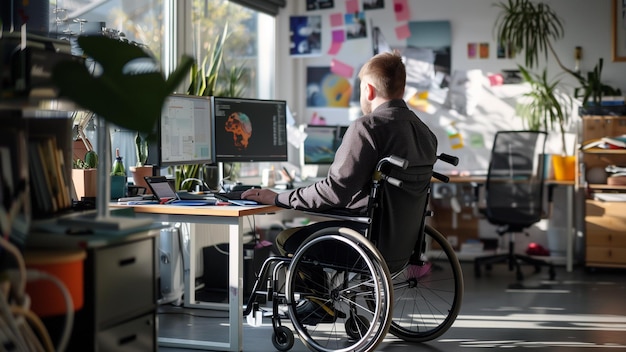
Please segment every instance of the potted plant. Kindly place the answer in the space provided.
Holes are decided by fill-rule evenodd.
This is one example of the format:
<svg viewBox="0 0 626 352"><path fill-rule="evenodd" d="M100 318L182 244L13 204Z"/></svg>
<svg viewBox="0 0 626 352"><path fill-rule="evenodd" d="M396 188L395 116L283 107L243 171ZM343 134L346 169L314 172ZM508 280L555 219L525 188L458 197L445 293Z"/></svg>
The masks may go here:
<svg viewBox="0 0 626 352"><path fill-rule="evenodd" d="M165 98L175 90L184 79L193 62L192 58L188 56L182 57L177 68L166 78L160 70L152 55L143 47L131 42L103 36L78 36L77 44L87 57L95 63L90 68L81 61L62 61L52 68L51 79L62 97L68 98L84 109L92 112L106 122L105 127L99 129L98 150L105 150L105 164L99 167L99 179L106 180L98 185L98 193L96 209L98 221L86 220L95 227L99 221L105 226L122 223L121 219L111 220L108 209L108 198L107 194L110 189L110 179L107 171L110 160L110 142L107 134L106 123L112 123L120 127L139 132L150 133L158 120ZM132 70L133 65L141 66L141 70Z"/></svg>
<svg viewBox="0 0 626 352"><path fill-rule="evenodd" d="M74 159L72 167L72 179L78 200L84 197L96 197L97 183L97 174L98 156L95 151L91 150L85 154L84 159Z"/></svg>
<svg viewBox="0 0 626 352"><path fill-rule="evenodd" d="M520 72L525 72L524 78L530 85L531 91L525 95L528 107L518 109L524 118L535 118L542 116L543 128L550 129L556 127L561 135L562 147L561 156L552 156L556 166L561 166L564 158L571 169L567 174L567 178L573 178L575 164L573 156L568 153L565 143L565 129L567 125L572 100L560 98L559 90L560 80L548 81L546 69L541 75L530 74L530 70L537 66L541 54L547 59L550 52L563 72L571 75L580 83L582 91L587 91L599 83L588 78L595 78L599 79L599 75L585 77L577 72L566 67L562 64L553 47L553 42L563 37L563 28L561 20L553 9L546 3L527 0L507 0L496 4L501 10L494 25L498 42L504 44L509 45L514 52L523 54L525 67L518 65ZM602 89L596 92L595 99L601 99L601 94L607 89ZM601 69L602 57L597 67ZM600 83L599 87L609 87Z"/></svg>
<svg viewBox="0 0 626 352"><path fill-rule="evenodd" d="M603 60L601 57L598 63L593 70L587 73L586 80L579 76L579 81L582 87L577 87L574 92L575 97L581 98L582 102L579 112L580 115L609 115L613 114L620 115L624 115L626 110L624 104L613 106L602 106L602 96L621 96L621 90L604 84L601 80L603 65Z"/></svg>
<svg viewBox="0 0 626 352"><path fill-rule="evenodd" d="M148 187L144 177L153 175L153 165L147 165L147 163L149 152L149 141L155 137L150 134L139 132L137 132L135 138L135 148L137 160L137 165L129 167L133 178L134 185L144 188L145 193L151 193L149 187Z"/></svg>

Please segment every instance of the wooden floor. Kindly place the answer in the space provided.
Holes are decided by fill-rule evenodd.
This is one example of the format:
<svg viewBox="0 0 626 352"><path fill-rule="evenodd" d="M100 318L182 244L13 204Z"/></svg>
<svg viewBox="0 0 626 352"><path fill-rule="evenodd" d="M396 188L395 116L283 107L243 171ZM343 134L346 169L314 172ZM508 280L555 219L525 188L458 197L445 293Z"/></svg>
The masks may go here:
<svg viewBox="0 0 626 352"><path fill-rule="evenodd" d="M420 344L410 344L389 335L379 347L377 351L487 351L500 350L565 351L626 350L626 270L599 270L591 271L576 267L573 272L566 272L565 267L558 267L555 281L547 281L547 270L535 275L528 267L526 278L521 284L515 281L515 275L503 265L496 265L492 272L480 278L474 278L472 264L463 262L465 294L461 311L454 325L442 336L436 340ZM158 317L160 336L183 337L200 340L204 339L221 338L227 333L226 312L184 309L170 305L160 306ZM275 351L271 341L271 326L268 318L262 327L254 328L244 324L244 351L260 352ZM161 352L191 351L187 349L159 347ZM297 340L292 352L309 351Z"/></svg>

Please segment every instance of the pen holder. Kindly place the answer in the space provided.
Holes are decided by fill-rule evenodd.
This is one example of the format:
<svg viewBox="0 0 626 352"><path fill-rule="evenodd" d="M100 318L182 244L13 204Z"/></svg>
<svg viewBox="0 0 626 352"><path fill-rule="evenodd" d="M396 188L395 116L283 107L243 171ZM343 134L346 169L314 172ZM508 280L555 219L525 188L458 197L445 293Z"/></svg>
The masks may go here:
<svg viewBox="0 0 626 352"><path fill-rule="evenodd" d="M121 198L126 196L127 185L126 176L110 176L111 178L111 184L110 189L111 193L110 195L111 199L116 199Z"/></svg>

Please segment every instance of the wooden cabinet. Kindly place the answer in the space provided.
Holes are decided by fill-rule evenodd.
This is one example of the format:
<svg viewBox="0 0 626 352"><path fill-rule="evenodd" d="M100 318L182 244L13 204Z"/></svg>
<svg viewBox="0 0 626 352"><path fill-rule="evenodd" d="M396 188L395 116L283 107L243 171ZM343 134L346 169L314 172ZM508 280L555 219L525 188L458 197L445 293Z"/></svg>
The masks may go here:
<svg viewBox="0 0 626 352"><path fill-rule="evenodd" d="M579 155L580 174L577 179L580 187L585 190L586 197L585 202L585 266L590 267L626 267L626 202L599 201L595 199L598 192L609 192L626 193L626 186L610 185L607 181L607 176L604 172L606 166L611 165L626 167L626 149L611 149L591 148L582 150ZM614 136L626 134L626 116L583 116L583 125L581 139L583 146L587 142L607 136Z"/></svg>
<svg viewBox="0 0 626 352"><path fill-rule="evenodd" d="M586 207L585 224L586 236L585 240L586 248L586 266L601 266L626 267L626 202L605 202L590 199L586 201Z"/></svg>

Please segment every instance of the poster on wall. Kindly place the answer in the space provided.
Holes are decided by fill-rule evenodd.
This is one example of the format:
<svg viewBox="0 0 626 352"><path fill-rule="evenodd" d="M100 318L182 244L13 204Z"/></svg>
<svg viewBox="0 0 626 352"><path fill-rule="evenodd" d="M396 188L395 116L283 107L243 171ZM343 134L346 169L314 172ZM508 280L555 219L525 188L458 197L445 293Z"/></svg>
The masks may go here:
<svg viewBox="0 0 626 352"><path fill-rule="evenodd" d="M317 10L322 9L327 9L334 8L334 0L307 0L307 11Z"/></svg>
<svg viewBox="0 0 626 352"><path fill-rule="evenodd" d="M415 52L419 52L421 57L433 57L433 68L432 77L448 77L451 72L451 29L449 21L411 21L409 24L411 36L406 39L408 48L420 49ZM428 51L432 54L427 56L423 51ZM440 82L445 85L446 79L444 79ZM419 86L423 86L427 84L419 84Z"/></svg>
<svg viewBox="0 0 626 352"><path fill-rule="evenodd" d="M321 55L321 16L290 16L290 55L295 56L316 56Z"/></svg>
<svg viewBox="0 0 626 352"><path fill-rule="evenodd" d="M345 14L345 18L344 20L346 28L347 39L352 39L365 38L367 35L367 29L365 17L365 12L357 12L355 13Z"/></svg>
<svg viewBox="0 0 626 352"><path fill-rule="evenodd" d="M384 0L363 0L363 6L364 10L382 9L385 7L384 4Z"/></svg>
<svg viewBox="0 0 626 352"><path fill-rule="evenodd" d="M307 107L349 107L352 90L352 86L348 79L332 72L330 67L307 67L307 100Z"/></svg>

